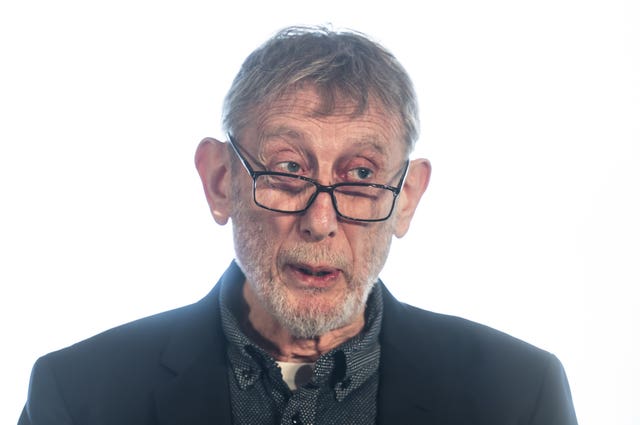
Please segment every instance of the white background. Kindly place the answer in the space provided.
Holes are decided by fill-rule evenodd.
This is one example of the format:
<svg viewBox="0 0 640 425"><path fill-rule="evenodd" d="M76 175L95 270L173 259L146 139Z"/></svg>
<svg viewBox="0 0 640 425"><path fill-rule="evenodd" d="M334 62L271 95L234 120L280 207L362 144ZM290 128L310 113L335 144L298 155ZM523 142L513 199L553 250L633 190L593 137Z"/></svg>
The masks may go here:
<svg viewBox="0 0 640 425"><path fill-rule="evenodd" d="M398 298L428 309L463 316L499 328L557 354L566 366L580 424L640 425L639 315L640 253L640 7L634 0L451 1L325 2L107 1L3 1L0 9L0 321L3 388L0 423L15 423L26 397L30 368L38 356L121 323L197 300L206 293L232 258L229 227L218 227L210 217L193 163L194 148L204 135L222 137L219 126L221 100L244 57L274 31L288 24L330 23L366 32L392 50L413 76L421 103L423 130L415 156L429 156L434 169L431 185L407 238L396 241L383 277Z"/></svg>

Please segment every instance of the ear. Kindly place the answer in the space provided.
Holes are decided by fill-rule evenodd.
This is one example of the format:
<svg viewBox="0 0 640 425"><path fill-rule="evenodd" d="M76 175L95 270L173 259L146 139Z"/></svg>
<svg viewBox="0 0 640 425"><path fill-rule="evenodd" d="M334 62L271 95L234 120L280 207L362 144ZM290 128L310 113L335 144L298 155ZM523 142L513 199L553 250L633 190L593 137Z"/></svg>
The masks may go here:
<svg viewBox="0 0 640 425"><path fill-rule="evenodd" d="M231 209L231 201L230 197L231 191L231 184L230 165L228 151L226 144L211 138L205 138L200 143L197 148L195 156L195 164L203 185L207 201L214 219L218 224L222 225L226 224L229 218Z"/></svg>
<svg viewBox="0 0 640 425"><path fill-rule="evenodd" d="M416 159L411 162L404 184L402 191L399 196L397 208L394 232L395 236L399 238L403 236L407 233L412 218L420 200L428 185L431 173L431 163L426 159Z"/></svg>

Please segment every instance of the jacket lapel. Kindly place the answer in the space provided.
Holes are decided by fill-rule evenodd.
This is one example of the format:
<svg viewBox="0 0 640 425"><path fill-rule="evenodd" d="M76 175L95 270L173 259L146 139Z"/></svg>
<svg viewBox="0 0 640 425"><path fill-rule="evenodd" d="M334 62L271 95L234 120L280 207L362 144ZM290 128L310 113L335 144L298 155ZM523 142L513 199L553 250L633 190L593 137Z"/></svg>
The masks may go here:
<svg viewBox="0 0 640 425"><path fill-rule="evenodd" d="M238 266L231 266L208 296L193 306L194 316L190 321L184 321L174 329L171 339L162 355L161 364L174 374L173 378L159 386L156 390L155 395L157 422L162 425L222 425L231 424L231 406L230 402L226 359L225 340L221 325L219 306L219 295L221 283L224 279L234 278Z"/></svg>
<svg viewBox="0 0 640 425"><path fill-rule="evenodd" d="M381 357L379 381L378 408L378 424L384 425L403 424L431 424L435 423L433 407L437 396L433 383L437 370L429 358L416 358L415 352L412 348L416 342L409 329L417 325L407 320L408 314L403 310L410 307L400 303L383 287L384 312L382 328L380 337L381 343Z"/></svg>
<svg viewBox="0 0 640 425"><path fill-rule="evenodd" d="M227 372L226 367L208 359L200 358L186 370L182 372L171 382L156 392L156 403L158 423L162 425L196 425L231 424L229 395L228 395Z"/></svg>

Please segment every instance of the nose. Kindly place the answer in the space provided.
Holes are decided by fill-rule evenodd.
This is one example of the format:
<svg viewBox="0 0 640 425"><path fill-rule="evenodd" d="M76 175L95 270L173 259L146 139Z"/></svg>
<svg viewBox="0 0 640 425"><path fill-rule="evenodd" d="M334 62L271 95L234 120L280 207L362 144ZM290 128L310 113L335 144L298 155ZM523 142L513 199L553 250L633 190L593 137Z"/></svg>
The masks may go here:
<svg viewBox="0 0 640 425"><path fill-rule="evenodd" d="M330 194L326 192L319 192L307 210L300 216L300 229L304 238L313 241L320 241L326 238L335 236L338 224L338 218Z"/></svg>

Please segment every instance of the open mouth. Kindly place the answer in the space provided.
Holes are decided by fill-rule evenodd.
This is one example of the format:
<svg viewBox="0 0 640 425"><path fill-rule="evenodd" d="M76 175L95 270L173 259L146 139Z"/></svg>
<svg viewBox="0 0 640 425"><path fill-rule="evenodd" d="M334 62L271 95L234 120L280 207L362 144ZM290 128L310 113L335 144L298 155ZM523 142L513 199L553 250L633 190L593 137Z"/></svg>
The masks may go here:
<svg viewBox="0 0 640 425"><path fill-rule="evenodd" d="M324 277L332 274L336 272L333 270L313 270L308 268L302 267L296 267L297 270L302 273L308 276L320 277Z"/></svg>
<svg viewBox="0 0 640 425"><path fill-rule="evenodd" d="M289 264L289 269L298 275L298 278L309 283L311 282L328 284L336 279L341 273L340 269L325 265L323 266L314 266L303 263Z"/></svg>

